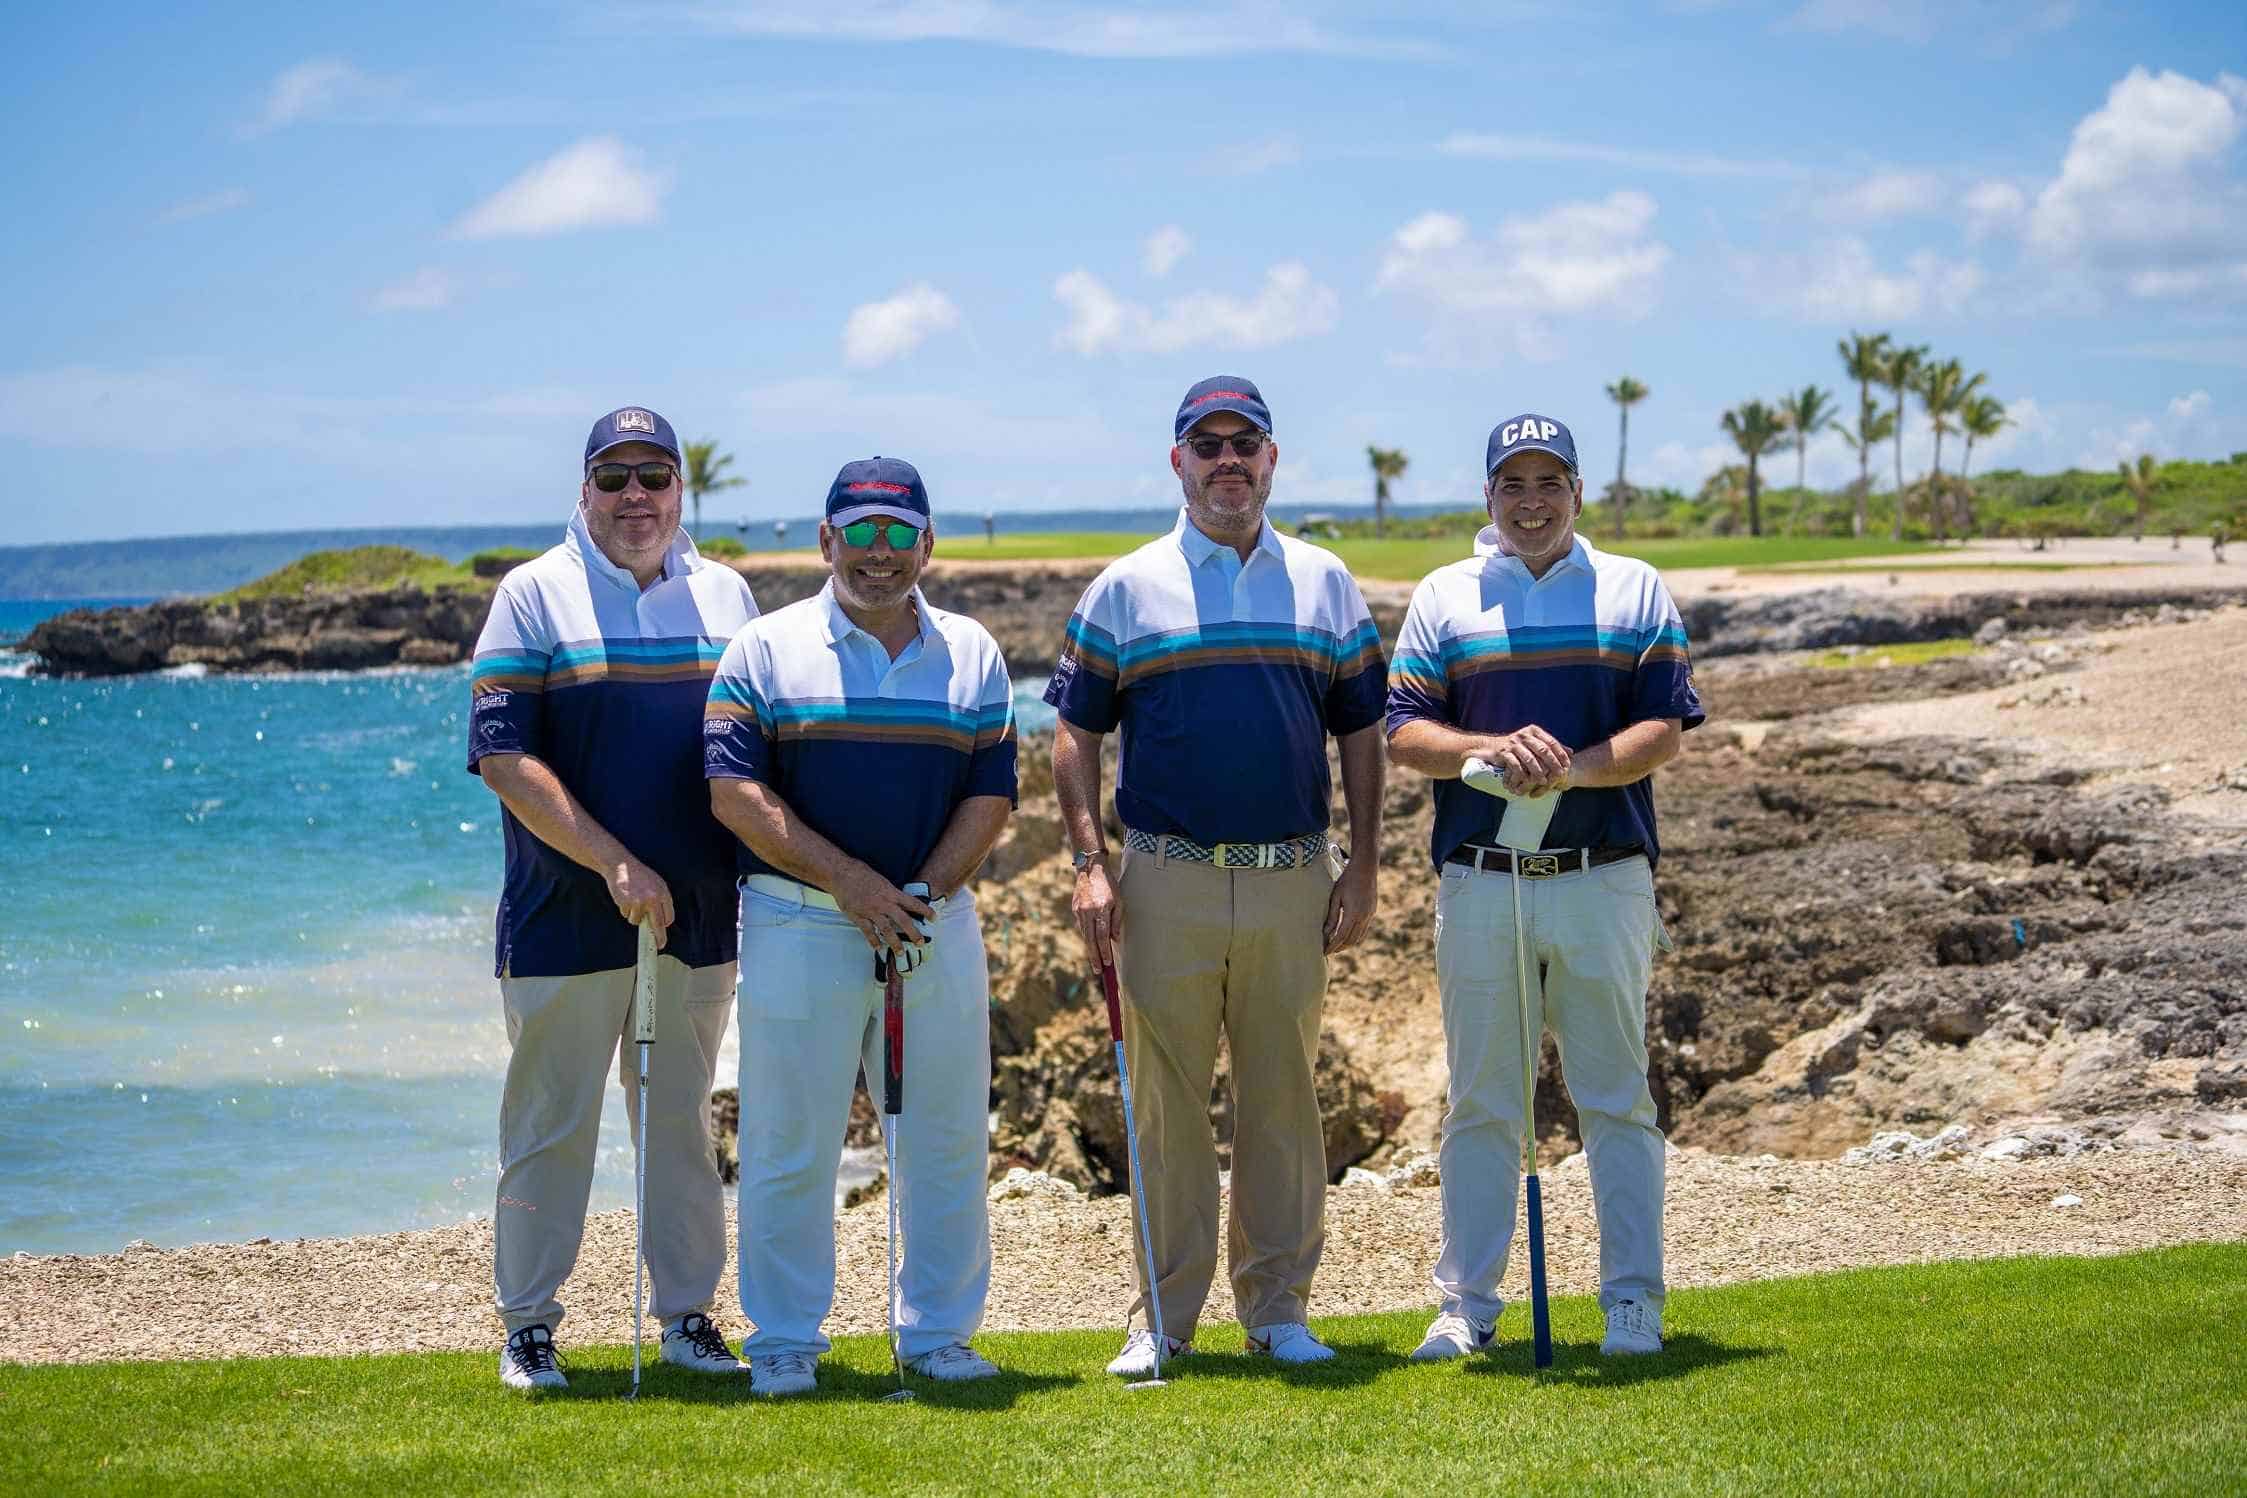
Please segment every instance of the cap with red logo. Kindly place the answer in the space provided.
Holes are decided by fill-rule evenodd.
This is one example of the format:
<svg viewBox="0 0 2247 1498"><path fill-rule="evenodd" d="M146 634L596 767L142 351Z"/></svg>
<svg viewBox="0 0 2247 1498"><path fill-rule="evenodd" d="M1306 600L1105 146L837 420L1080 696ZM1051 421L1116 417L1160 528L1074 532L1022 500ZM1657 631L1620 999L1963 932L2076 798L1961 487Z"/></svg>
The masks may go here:
<svg viewBox="0 0 2247 1498"><path fill-rule="evenodd" d="M825 518L829 524L840 526L875 515L918 516L925 523L930 515L929 499L922 479L914 466L903 460L878 456L844 464L831 485L826 499Z"/></svg>
<svg viewBox="0 0 2247 1498"><path fill-rule="evenodd" d="M1221 375L1202 380L1191 387L1182 400L1175 418L1174 439L1182 439L1199 422L1211 414L1229 412L1244 417L1268 435L1272 432L1271 414L1256 384L1241 377Z"/></svg>

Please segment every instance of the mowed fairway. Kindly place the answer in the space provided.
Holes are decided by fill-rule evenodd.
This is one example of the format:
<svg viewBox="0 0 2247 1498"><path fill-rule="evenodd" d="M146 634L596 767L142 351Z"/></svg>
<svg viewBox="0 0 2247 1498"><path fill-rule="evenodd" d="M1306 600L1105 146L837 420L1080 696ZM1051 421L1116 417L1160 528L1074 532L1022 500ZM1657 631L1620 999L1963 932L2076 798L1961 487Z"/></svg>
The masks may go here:
<svg viewBox="0 0 2247 1498"><path fill-rule="evenodd" d="M2224 1243L2106 1259L2032 1259L1923 1265L1683 1292L1671 1298L1666 1353L1637 1361L1599 1358L1597 1308L1582 1298L1555 1303L1556 1368L1540 1377L1530 1367L1520 1308L1509 1311L1497 1355L1428 1368L1404 1360L1426 1321L1422 1312L1318 1322L1342 1357L1317 1369L1285 1370L1240 1355L1238 1330L1211 1328L1167 1388L1129 1392L1099 1370L1119 1341L1114 1332L994 1335L981 1340L1007 1373L982 1385L919 1388L913 1405L881 1404L893 1384L882 1341L856 1338L826 1360L818 1396L766 1404L713 1381L654 1365L637 1406L622 1402L629 1356L623 1348L569 1349L570 1392L531 1400L499 1387L491 1354L0 1369L0 1486L11 1492L568 1493L1203 1493L1678 1491L1713 1492L2234 1492L2247 1463L2246 1245Z"/></svg>

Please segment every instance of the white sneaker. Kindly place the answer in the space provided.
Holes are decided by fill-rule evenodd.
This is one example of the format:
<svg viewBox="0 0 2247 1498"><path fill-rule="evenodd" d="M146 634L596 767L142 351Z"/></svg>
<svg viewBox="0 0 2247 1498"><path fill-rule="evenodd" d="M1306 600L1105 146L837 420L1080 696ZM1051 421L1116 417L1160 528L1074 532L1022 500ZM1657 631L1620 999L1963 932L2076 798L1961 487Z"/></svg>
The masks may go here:
<svg viewBox="0 0 2247 1498"><path fill-rule="evenodd" d="M1121 1352L1106 1367L1111 1375L1136 1379L1153 1377L1157 1372L1153 1332L1145 1329L1131 1331ZM1165 1336L1163 1359L1165 1364L1193 1353L1193 1345Z"/></svg>
<svg viewBox="0 0 2247 1498"><path fill-rule="evenodd" d="M1487 1349L1494 1337L1494 1327L1455 1313L1442 1313L1432 1321L1421 1343L1410 1355L1411 1361L1437 1361L1453 1359Z"/></svg>
<svg viewBox="0 0 2247 1498"><path fill-rule="evenodd" d="M704 1373L731 1374L745 1371L743 1366L707 1315L691 1311L669 1323L662 1332L659 1348L661 1361Z"/></svg>
<svg viewBox="0 0 2247 1498"><path fill-rule="evenodd" d="M1271 1356L1275 1361L1291 1365L1303 1365L1325 1361L1335 1357L1334 1350L1320 1342L1305 1324L1299 1323L1275 1323L1248 1330L1247 1351Z"/></svg>
<svg viewBox="0 0 2247 1498"><path fill-rule="evenodd" d="M753 1356L749 1359L752 1393L765 1397L782 1397L812 1392L816 1385L816 1361L809 1355L792 1351L763 1356Z"/></svg>
<svg viewBox="0 0 2247 1498"><path fill-rule="evenodd" d="M936 1349L919 1357L907 1360L906 1365L911 1371L937 1381L972 1381L996 1376L1000 1369L965 1344L951 1344Z"/></svg>
<svg viewBox="0 0 2247 1498"><path fill-rule="evenodd" d="M499 1361L500 1378L508 1387L523 1390L554 1390L568 1388L568 1382L558 1366L550 1328L542 1322L524 1327L509 1335Z"/></svg>
<svg viewBox="0 0 2247 1498"><path fill-rule="evenodd" d="M1605 1312L1606 1331L1600 1350L1603 1355L1634 1355L1655 1354L1663 1351L1659 1317L1652 1309L1635 1300L1627 1299L1617 1302Z"/></svg>

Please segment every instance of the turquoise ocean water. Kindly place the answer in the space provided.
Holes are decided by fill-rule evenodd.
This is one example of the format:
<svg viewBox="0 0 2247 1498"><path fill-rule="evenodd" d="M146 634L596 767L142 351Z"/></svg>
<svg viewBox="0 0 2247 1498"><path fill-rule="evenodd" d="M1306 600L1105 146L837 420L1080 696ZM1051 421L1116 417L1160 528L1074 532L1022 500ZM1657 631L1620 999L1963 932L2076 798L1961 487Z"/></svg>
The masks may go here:
<svg viewBox="0 0 2247 1498"><path fill-rule="evenodd" d="M162 1245L381 1231L489 1215L495 1178L497 1112L506 1045L491 968L491 925L501 859L497 801L463 768L466 668L244 678L180 674L56 681L27 675L20 657L0 659L0 1252L112 1252L134 1238ZM595 1209L630 1203L630 1147L619 1102L605 1114ZM67 605L0 602L0 641ZM1026 722L1050 721L1027 681L1018 695ZM731 1041L719 1081L731 1082Z"/></svg>

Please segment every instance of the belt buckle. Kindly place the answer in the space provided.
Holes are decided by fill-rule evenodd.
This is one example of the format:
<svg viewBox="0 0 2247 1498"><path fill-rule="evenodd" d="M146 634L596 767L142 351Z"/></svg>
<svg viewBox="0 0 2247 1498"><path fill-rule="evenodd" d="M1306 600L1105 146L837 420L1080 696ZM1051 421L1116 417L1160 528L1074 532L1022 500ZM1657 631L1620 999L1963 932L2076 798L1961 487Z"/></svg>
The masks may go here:
<svg viewBox="0 0 2247 1498"><path fill-rule="evenodd" d="M1561 862L1558 855L1545 853L1517 856L1516 863L1517 872L1528 877L1546 877L1558 875L1561 871Z"/></svg>
<svg viewBox="0 0 2247 1498"><path fill-rule="evenodd" d="M1214 866L1219 869L1230 867L1227 856L1227 848L1241 845L1220 842L1212 846L1211 852Z"/></svg>

